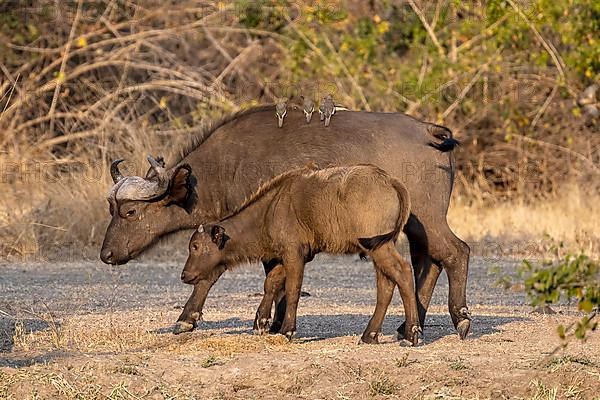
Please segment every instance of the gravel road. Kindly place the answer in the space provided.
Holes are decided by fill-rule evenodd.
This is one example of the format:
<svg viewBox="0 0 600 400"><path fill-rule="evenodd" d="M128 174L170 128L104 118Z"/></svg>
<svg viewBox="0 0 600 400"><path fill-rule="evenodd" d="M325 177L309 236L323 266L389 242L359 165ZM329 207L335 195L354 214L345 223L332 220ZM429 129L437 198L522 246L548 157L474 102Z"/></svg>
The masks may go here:
<svg viewBox="0 0 600 400"><path fill-rule="evenodd" d="M8 264L0 266L0 308L10 314L11 310L28 309L41 303L60 315L76 312L103 312L107 310L130 310L165 307L173 308L183 306L192 288L179 280L182 264L131 262L124 266L110 267L99 262L93 263ZM309 303L313 307L325 303L329 306L366 306L375 304L375 280L372 264L353 257L340 257L321 255L307 265L303 288L311 296L302 299L302 303ZM258 303L259 299L248 301L248 298L259 297L264 279L262 268L258 265L245 265L225 273L212 290L206 303L206 308L243 307L248 303ZM521 293L507 293L496 285L498 274L490 272L492 264L502 274L513 273L517 262L490 262L484 259L473 259L469 271L468 300L470 304L513 306L523 305L526 297ZM446 276L442 273L431 304L446 305L448 288Z"/></svg>

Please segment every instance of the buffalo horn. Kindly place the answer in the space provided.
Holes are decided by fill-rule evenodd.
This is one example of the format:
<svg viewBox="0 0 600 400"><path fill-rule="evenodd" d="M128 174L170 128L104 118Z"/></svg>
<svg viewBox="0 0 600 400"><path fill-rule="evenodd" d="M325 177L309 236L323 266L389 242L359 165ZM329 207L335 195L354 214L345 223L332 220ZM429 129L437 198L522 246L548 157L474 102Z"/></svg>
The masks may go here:
<svg viewBox="0 0 600 400"><path fill-rule="evenodd" d="M124 159L117 159L112 162L110 167L110 171L112 179L115 184L124 178L124 177L119 170L118 166L122 161L123 163Z"/></svg>
<svg viewBox="0 0 600 400"><path fill-rule="evenodd" d="M165 170L165 169L161 162L156 160L150 155L149 156L148 154L147 159L152 168L154 169L156 173L159 178L164 174Z"/></svg>

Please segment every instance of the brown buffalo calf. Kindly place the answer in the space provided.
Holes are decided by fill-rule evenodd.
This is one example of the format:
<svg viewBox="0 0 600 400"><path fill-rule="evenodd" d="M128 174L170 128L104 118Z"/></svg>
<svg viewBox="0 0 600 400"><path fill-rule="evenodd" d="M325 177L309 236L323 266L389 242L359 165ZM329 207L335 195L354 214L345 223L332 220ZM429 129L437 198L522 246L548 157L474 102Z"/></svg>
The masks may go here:
<svg viewBox="0 0 600 400"><path fill-rule="evenodd" d="M406 320L405 338L413 344L417 344L420 331L413 273L410 264L403 259L394 247L394 243L409 217L410 201L406 187L379 168L371 165L358 165L349 167L335 167L318 170L306 168L289 171L274 178L265 184L233 213L218 223L201 226L190 240L188 257L182 275L183 282L195 284L211 278L216 268L231 267L247 262L282 263L284 276L267 289L257 317L260 329L264 329L270 315L273 298L279 285L284 285L288 304L280 332L291 338L296 330L296 316L305 263L321 252L336 254L364 253L372 258L377 274L377 303L375 311L362 337L365 342L376 341L395 286L399 287L405 310Z"/></svg>

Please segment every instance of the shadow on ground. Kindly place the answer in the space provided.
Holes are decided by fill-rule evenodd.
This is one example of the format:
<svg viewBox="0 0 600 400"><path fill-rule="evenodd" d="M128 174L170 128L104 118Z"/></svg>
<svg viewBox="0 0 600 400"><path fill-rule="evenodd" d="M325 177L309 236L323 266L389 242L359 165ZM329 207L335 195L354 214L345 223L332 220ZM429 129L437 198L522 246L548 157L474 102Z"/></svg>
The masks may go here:
<svg viewBox="0 0 600 400"><path fill-rule="evenodd" d="M48 322L40 319L24 319L4 318L0 318L0 353L7 353L12 351L14 344L15 337L39 331L42 331L49 328Z"/></svg>
<svg viewBox="0 0 600 400"><path fill-rule="evenodd" d="M309 315L299 316L297 324L298 331L295 337L300 340L309 341L315 341L346 336L361 335L371 316L366 314L337 314L335 315ZM528 320L528 317L479 315L473 318L471 332L468 338L475 339L485 335L501 332L500 327L511 322ZM430 314L427 318L424 330L425 343L431 343L444 337L457 334L449 316L438 314ZM222 321L203 321L198 324L196 331L211 330L223 330L226 335L248 334L252 332L253 321L239 318L230 318ZM402 322L402 316L389 316L384 324L383 335L395 335L396 329ZM173 326L158 329L152 332L158 334L171 334Z"/></svg>
<svg viewBox="0 0 600 400"><path fill-rule="evenodd" d="M29 357L20 355L18 356L13 356L9 354L13 351L15 340L19 340L19 337L43 330L50 329L48 322L40 319L26 319L0 318L0 367L7 367L16 368L25 367L40 363L47 363L56 358L64 355L64 352L49 352L42 355L37 355Z"/></svg>

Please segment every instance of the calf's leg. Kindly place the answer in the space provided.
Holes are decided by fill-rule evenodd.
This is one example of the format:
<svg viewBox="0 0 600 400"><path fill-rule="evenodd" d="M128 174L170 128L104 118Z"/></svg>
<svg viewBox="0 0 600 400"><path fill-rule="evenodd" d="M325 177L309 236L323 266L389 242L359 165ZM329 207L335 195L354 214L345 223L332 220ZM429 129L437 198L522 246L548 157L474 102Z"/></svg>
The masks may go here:
<svg viewBox="0 0 600 400"><path fill-rule="evenodd" d="M285 294L287 301L287 305L282 326L279 333L283 334L291 340L296 331L296 324L297 310L303 278L304 268L304 259L301 254L291 254L284 258L283 263L285 274Z"/></svg>
<svg viewBox="0 0 600 400"><path fill-rule="evenodd" d="M261 335L265 333L270 327L271 312L273 301L277 299L278 296L285 294L285 272L282 265L278 264L270 271L265 279L264 286L264 295L257 311L254 323L254 329Z"/></svg>
<svg viewBox="0 0 600 400"><path fill-rule="evenodd" d="M195 284L193 291L175 325L173 331L174 334L179 334L185 332L191 331L195 328L197 321L201 320L203 306L209 291L224 272L226 268L223 266L218 266L211 274L207 280L203 280Z"/></svg>
<svg viewBox="0 0 600 400"><path fill-rule="evenodd" d="M417 345L421 329L419 324L419 320L415 288L413 271L409 263L402 258L395 248L393 243L387 243L371 253L375 263L381 268L382 272L395 282L398 286L404 307L407 328L403 337L413 345Z"/></svg>
<svg viewBox="0 0 600 400"><path fill-rule="evenodd" d="M377 296L377 301L375 310L361 338L361 343L373 344L377 344L384 318L393 296L393 292L396 285L393 280L389 279L382 271L380 267L375 263L374 264L376 272Z"/></svg>
<svg viewBox="0 0 600 400"><path fill-rule="evenodd" d="M285 314L286 306L287 302L286 302L284 282L276 281L268 284L275 288L275 283L279 284L278 288L273 290L277 291L274 297L275 303L275 312L270 327L269 333L279 333ZM277 266L281 266L281 261L276 259L263 263L266 279L267 280L273 280L275 279L270 277L270 272L277 268Z"/></svg>

